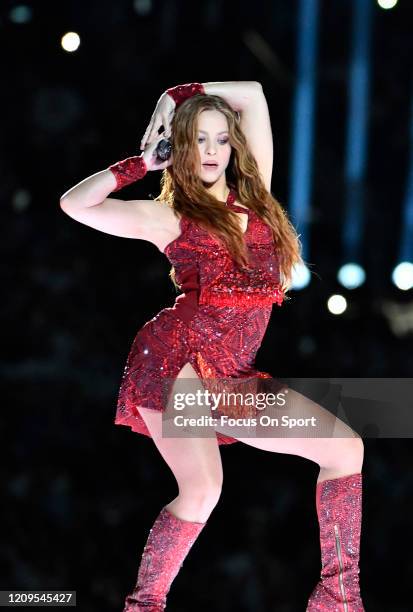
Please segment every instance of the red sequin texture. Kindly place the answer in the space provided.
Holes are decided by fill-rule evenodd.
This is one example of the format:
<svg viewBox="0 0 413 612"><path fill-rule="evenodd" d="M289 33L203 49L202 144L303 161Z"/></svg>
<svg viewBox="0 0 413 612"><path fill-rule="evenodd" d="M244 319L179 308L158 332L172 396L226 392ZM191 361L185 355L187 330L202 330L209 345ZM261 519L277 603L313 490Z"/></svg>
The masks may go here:
<svg viewBox="0 0 413 612"><path fill-rule="evenodd" d="M271 375L254 369L255 357L261 343L270 319L273 303L281 304L282 294L279 288L279 264L272 240L271 229L253 212L234 204L235 193L231 191L227 203L236 212L247 212L249 219L245 237L251 260L251 270L240 271L227 250L206 230L191 220L181 216L179 237L168 244L164 252L175 269L176 279L183 290L172 307L163 309L140 330L133 341L127 360L120 387L115 424L129 425L136 432L151 436L137 408L140 406L160 411L165 411L165 379L174 379L186 363L190 363L206 389L217 391L219 386L226 391L260 393L262 379L271 379ZM256 408L249 406L220 406L214 415L225 414L229 416L257 416ZM217 432L218 444L235 443L236 439ZM273 379L270 390L275 393L286 385Z"/></svg>
<svg viewBox="0 0 413 612"><path fill-rule="evenodd" d="M200 83L190 83L173 87L166 90L168 94L172 97L176 104L178 106L187 99L197 94L205 94L204 86Z"/></svg>
<svg viewBox="0 0 413 612"><path fill-rule="evenodd" d="M355 612L364 612L365 608L361 599L359 581L359 565L362 511L362 492L363 476L360 472L349 475L316 483L316 503L320 532L321 559L322 563L321 578L311 594L307 605L306 612L342 611Z"/></svg>
<svg viewBox="0 0 413 612"><path fill-rule="evenodd" d="M108 169L114 174L117 184L114 192L118 191L124 187L144 177L147 172L146 162L142 156L132 156L109 166Z"/></svg>
<svg viewBox="0 0 413 612"><path fill-rule="evenodd" d="M150 531L143 553L135 588L126 598L123 612L136 612L141 611L154 612L166 610L166 598L172 583L190 550L206 524L184 520L177 517L164 507L155 521Z"/></svg>

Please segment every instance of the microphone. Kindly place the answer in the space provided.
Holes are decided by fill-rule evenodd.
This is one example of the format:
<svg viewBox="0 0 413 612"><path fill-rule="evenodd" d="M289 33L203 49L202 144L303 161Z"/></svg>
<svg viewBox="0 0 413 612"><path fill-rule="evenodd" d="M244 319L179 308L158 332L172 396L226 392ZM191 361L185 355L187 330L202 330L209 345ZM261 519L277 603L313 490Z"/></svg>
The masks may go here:
<svg viewBox="0 0 413 612"><path fill-rule="evenodd" d="M165 161L169 159L171 155L172 150L172 146L169 140L165 139L162 139L158 144L155 151L157 156L161 161Z"/></svg>

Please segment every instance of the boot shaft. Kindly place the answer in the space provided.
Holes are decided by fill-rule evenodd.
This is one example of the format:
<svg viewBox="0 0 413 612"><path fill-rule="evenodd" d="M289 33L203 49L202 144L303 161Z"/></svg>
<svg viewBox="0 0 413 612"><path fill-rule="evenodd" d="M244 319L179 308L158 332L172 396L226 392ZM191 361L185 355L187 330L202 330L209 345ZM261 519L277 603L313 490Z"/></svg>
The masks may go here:
<svg viewBox="0 0 413 612"><path fill-rule="evenodd" d="M201 523L183 520L172 514L167 508L163 506L151 529L142 556L135 588L126 598L124 612L162 612L166 605L166 598L172 583L182 566L184 560L206 523Z"/></svg>
<svg viewBox="0 0 413 612"><path fill-rule="evenodd" d="M362 473L358 473L317 483L316 499L318 522L319 520L323 572L328 575L332 570L336 570L340 567L343 572L359 563L359 556L361 532L362 502Z"/></svg>
<svg viewBox="0 0 413 612"><path fill-rule="evenodd" d="M310 597L307 608L307 612L334 610L341 612L364 612L359 585L359 560L362 508L362 473L356 473L350 475L324 481L317 483L316 492L316 503L320 534L321 559L322 565L320 580Z"/></svg>

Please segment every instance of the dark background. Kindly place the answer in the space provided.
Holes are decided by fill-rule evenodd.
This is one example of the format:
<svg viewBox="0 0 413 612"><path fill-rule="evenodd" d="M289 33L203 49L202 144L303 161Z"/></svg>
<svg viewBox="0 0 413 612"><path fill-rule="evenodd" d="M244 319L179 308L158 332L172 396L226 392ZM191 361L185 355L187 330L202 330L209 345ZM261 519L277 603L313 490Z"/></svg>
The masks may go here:
<svg viewBox="0 0 413 612"><path fill-rule="evenodd" d="M19 2L1 2L0 19L2 68L1 193L2 237L2 329L4 398L0 428L1 484L0 589L77 590L78 608L85 612L122 610L125 595L132 588L146 536L161 507L177 495L174 479L151 439L114 425L117 392L129 348L138 329L162 308L173 304L176 294L168 277L169 263L152 243L113 237L76 222L61 211L58 198L71 186L118 160L136 153L158 97L168 86L195 81L258 80L262 85L269 104L274 135L275 157L272 192L287 209L298 2L294 0L217 1L159 0L148 2L93 0L84 2L28 2L32 17L24 24L10 19ZM373 0L372 67L369 115L369 154L365 185L367 219L363 241L367 282L354 293L345 292L350 307L342 317L331 316L326 307L328 296L343 289L336 283L344 187L343 174L352 1L320 1L318 66L310 260L316 273L306 290L290 292L292 299L282 308L276 307L255 365L275 376L410 377L413 360L412 329L397 335L383 310L385 303L412 310L412 291L402 293L391 284L390 274L397 261L405 188L409 167L409 112L413 55L411 1L400 1L393 11L381 11ZM209 520L208 533L199 538L172 588L167 604L170 611L302 612L321 568L314 494L318 465L299 457L265 452L238 443L222 449L224 492ZM412 541L412 444L410 439L365 439L363 518L360 570L362 592L367 611L399 612L411 609ZM150 172L143 181L122 190L122 200L158 196L160 173ZM264 64L252 53L246 41L252 32L268 44L277 61ZM82 43L76 53L65 53L60 46L61 35L70 30L78 32Z"/></svg>

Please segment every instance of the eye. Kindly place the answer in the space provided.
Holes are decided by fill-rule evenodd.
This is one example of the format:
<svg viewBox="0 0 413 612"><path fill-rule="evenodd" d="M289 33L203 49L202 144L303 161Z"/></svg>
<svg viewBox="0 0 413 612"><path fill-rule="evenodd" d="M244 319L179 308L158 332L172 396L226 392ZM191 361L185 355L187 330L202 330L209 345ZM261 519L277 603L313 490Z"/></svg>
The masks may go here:
<svg viewBox="0 0 413 612"><path fill-rule="evenodd" d="M223 145L229 142L229 140L227 137L226 139L220 140L218 142ZM206 139L202 137L199 137L198 139L198 143L202 142Z"/></svg>

